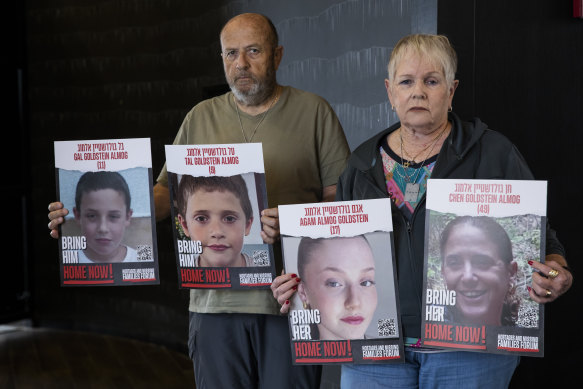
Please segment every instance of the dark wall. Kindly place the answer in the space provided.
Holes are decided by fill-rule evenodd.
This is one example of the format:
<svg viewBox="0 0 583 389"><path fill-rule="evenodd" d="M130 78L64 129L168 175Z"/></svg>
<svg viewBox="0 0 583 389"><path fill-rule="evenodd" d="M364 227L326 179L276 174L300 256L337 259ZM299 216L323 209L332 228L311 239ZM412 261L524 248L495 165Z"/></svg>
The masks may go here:
<svg viewBox="0 0 583 389"><path fill-rule="evenodd" d="M583 270L579 262L578 243L583 232L582 213L578 204L582 190L577 178L580 150L583 145L583 126L580 119L583 104L583 20L572 18L572 1L443 0L438 3L438 32L449 35L460 57L458 77L460 84L453 102L454 110L466 118L478 116L492 128L502 132L515 143L527 161L537 179L548 180L548 218L567 251L567 258L576 275ZM546 305L545 320L545 358L522 358L521 364L513 380L513 387L542 387L581 382L576 374L582 342L577 334L580 326L580 287L576 282L571 291L555 302Z"/></svg>
<svg viewBox="0 0 583 389"><path fill-rule="evenodd" d="M271 8L263 5L258 9L272 17L279 33L281 43L284 47L284 57L278 72L278 80L283 84L310 91L326 98L331 104L343 126L349 144L352 150L365 140L397 121L396 114L391 111L384 83L387 73L387 63L393 47L402 36L415 32L435 33L437 29L437 0L409 0L399 1L377 0L334 1L295 0L293 10L284 4L293 2L272 2Z"/></svg>
<svg viewBox="0 0 583 389"><path fill-rule="evenodd" d="M2 23L0 29L2 53L0 60L0 69L2 112L2 144L1 163L5 168L0 201L5 204L4 217L10 221L10 237L3 246L3 269L0 275L0 319L5 322L25 318L30 312L29 280L27 271L29 238L28 231L29 210L30 172L29 137L26 131L25 80L26 57L25 42L25 8L23 2L10 2L3 11L12 19L13 23Z"/></svg>

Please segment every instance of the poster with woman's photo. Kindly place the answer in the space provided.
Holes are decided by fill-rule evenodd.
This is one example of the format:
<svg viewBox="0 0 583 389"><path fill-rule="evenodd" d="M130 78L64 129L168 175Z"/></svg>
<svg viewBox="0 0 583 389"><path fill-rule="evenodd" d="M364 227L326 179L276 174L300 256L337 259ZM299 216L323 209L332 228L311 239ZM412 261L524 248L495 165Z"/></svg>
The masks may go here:
<svg viewBox="0 0 583 389"><path fill-rule="evenodd" d="M179 286L188 289L202 288L207 289L268 289L276 273L272 246L264 243L261 234L261 211L267 208L267 199L262 147L260 143L246 144L166 145L166 156L170 194L171 210Z"/></svg>
<svg viewBox="0 0 583 389"><path fill-rule="evenodd" d="M546 205L547 181L538 181L429 179L427 193L422 340L423 346L481 352L537 356L544 356L543 306L530 299L528 288L531 284L533 270L528 261L544 262L546 227Z"/></svg>
<svg viewBox="0 0 583 389"><path fill-rule="evenodd" d="M60 228L59 237L61 286L99 286L159 284L157 248L154 213L150 138L125 139L62 141L54 141L57 198L69 212Z"/></svg>
<svg viewBox="0 0 583 389"><path fill-rule="evenodd" d="M391 206L389 198L371 200L285 205L279 206L280 229L285 272L297 275L300 279L296 292L290 302L289 317L290 337L293 363L297 365L314 364L366 364L402 362L404 355L399 313L392 231Z"/></svg>

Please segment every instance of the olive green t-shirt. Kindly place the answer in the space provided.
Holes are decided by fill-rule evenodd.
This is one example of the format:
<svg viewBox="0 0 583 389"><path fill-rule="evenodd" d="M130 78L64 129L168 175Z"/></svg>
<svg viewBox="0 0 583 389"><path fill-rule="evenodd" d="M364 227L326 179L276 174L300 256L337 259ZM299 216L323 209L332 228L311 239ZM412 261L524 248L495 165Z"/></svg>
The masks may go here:
<svg viewBox="0 0 583 389"><path fill-rule="evenodd" d="M242 134L242 126L250 143L262 143L268 202L270 209L279 205L318 202L322 200L323 187L335 184L344 167L350 152L342 127L329 104L319 96L290 87L283 87L280 98L266 113L252 116L239 110L240 124L232 92L199 103L187 114L173 144L221 144L244 143L245 139ZM191 289L189 311L204 313L245 313L278 314L279 308L270 290L256 290L244 291ZM168 187L166 165L156 181ZM278 269L282 269L280 244L274 247Z"/></svg>

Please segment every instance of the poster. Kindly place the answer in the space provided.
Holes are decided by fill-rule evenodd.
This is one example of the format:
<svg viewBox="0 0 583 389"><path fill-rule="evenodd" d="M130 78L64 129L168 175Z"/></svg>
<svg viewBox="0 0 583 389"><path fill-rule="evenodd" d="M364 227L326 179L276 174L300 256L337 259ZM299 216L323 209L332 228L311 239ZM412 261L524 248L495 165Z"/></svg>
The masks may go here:
<svg viewBox="0 0 583 389"><path fill-rule="evenodd" d="M535 356L544 356L544 305L531 300L527 287L532 283L532 270L527 261L544 261L545 254L547 182L540 181L429 179L427 190L423 313L422 342L423 346L481 352Z"/></svg>
<svg viewBox="0 0 583 389"><path fill-rule="evenodd" d="M54 141L57 198L69 212L60 228L59 239L61 286L101 286L159 284L157 248L154 212L150 139L146 138L126 139L65 141Z"/></svg>
<svg viewBox="0 0 583 389"><path fill-rule="evenodd" d="M166 156L170 193L171 208L179 287L186 288L268 289L271 285L275 272L275 266L272 246L264 243L260 234L262 227L259 214L267 207L267 199L262 148L260 143L243 144L197 145L166 145Z"/></svg>
<svg viewBox="0 0 583 389"><path fill-rule="evenodd" d="M301 280L290 304L289 317L290 337L293 363L297 365L308 364L340 364L344 363L365 364L400 362L404 360L397 291L392 233L391 203L389 199L287 205L279 206L279 217L283 256L286 273L296 274Z"/></svg>

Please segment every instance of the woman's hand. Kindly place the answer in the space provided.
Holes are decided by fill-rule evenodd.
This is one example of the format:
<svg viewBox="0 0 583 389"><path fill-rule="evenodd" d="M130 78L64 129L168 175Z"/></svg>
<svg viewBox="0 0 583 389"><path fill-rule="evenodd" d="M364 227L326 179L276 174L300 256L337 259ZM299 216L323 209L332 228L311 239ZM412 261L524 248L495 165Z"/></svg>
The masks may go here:
<svg viewBox="0 0 583 389"><path fill-rule="evenodd" d="M544 264L536 261L529 261L529 265L535 270L532 276L532 287L529 287L529 293L532 299L539 303L547 303L553 301L567 291L572 286L573 278L571 272L564 268L566 261L562 256L556 254L552 254L547 256Z"/></svg>
<svg viewBox="0 0 583 389"><path fill-rule="evenodd" d="M297 275L292 273L286 274L282 271L282 275L275 278L271 286L271 289L274 297L278 302L281 306L280 311L283 315L289 311L290 303L290 299L297 290L297 286L301 280Z"/></svg>
<svg viewBox="0 0 583 389"><path fill-rule="evenodd" d="M50 236L54 238L58 238L58 226L64 222L64 218L69 212L63 205L61 202L54 202L50 203L48 208L49 212L48 217L50 221L48 224L48 227L50 231Z"/></svg>

